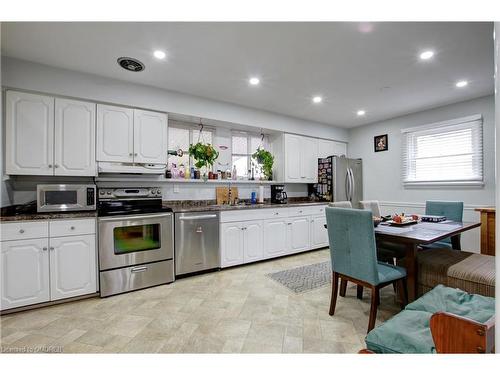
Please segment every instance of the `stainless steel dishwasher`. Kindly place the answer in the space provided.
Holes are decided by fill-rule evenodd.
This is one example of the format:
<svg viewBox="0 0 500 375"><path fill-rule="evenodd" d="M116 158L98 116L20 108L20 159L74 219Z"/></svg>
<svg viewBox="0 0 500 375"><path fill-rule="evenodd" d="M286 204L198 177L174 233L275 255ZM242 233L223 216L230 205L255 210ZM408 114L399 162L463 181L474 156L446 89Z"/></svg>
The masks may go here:
<svg viewBox="0 0 500 375"><path fill-rule="evenodd" d="M220 268L219 229L219 212L193 212L189 213L175 213L175 274L180 275L212 269Z"/></svg>

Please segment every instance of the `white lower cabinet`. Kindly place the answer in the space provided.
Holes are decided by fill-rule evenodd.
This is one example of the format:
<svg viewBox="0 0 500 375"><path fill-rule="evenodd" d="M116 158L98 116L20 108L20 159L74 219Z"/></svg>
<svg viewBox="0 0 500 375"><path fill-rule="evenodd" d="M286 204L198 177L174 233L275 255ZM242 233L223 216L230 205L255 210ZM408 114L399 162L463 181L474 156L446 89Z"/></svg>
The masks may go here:
<svg viewBox="0 0 500 375"><path fill-rule="evenodd" d="M317 216L313 216L310 223L311 231L310 229L311 237L311 248L318 248L323 247L329 245L328 232L325 227L326 221L326 215L319 215Z"/></svg>
<svg viewBox="0 0 500 375"><path fill-rule="evenodd" d="M70 235L55 237L50 237L46 230L43 238L19 239L15 236L3 237L4 241L0 242L1 250L1 310L8 309L87 294L95 293L97 289L96 245L95 230L95 218L86 220L60 220L47 222L37 221L32 222L6 223L1 225L1 230L12 231L14 226L21 226L18 233L44 233L36 228L42 227L55 227L63 223L75 227L87 224L86 221L94 223L93 227L86 226L88 234L82 235Z"/></svg>
<svg viewBox="0 0 500 375"><path fill-rule="evenodd" d="M49 267L48 238L7 241L1 243L1 310L9 309L27 305L49 301L50 297L49 276Z"/></svg>
<svg viewBox="0 0 500 375"><path fill-rule="evenodd" d="M288 243L289 253L294 253L304 251L310 249L310 219L308 215L303 217L294 217L289 219L288 228Z"/></svg>
<svg viewBox="0 0 500 375"><path fill-rule="evenodd" d="M244 259L243 259L245 263L256 261L263 259L264 254L263 239L263 221L249 221L243 223L243 244L244 252L243 250Z"/></svg>
<svg viewBox="0 0 500 375"><path fill-rule="evenodd" d="M50 238L50 272L51 300L55 300L93 293L96 289L96 246L95 235L85 235L81 236L74 236Z"/></svg>
<svg viewBox="0 0 500 375"><path fill-rule="evenodd" d="M241 223L229 223L221 225L221 267L227 267L243 263L244 256L243 255L243 233Z"/></svg>
<svg viewBox="0 0 500 375"><path fill-rule="evenodd" d="M221 241L221 268L268 259L318 248L328 246L327 230L323 227L326 222L325 211L325 205L307 205L289 208L261 209L234 211L225 211L221 213L220 237Z"/></svg>
<svg viewBox="0 0 500 375"><path fill-rule="evenodd" d="M281 218L283 219L269 220L264 221L264 258L270 258L279 256L287 254L288 246L287 240L288 224L288 218Z"/></svg>

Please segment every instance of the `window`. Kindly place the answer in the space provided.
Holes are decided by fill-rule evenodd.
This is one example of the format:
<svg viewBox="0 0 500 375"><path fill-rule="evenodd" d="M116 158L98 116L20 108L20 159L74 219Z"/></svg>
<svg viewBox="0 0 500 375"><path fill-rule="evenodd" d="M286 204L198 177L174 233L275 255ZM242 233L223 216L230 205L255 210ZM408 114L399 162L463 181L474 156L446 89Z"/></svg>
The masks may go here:
<svg viewBox="0 0 500 375"><path fill-rule="evenodd" d="M262 139L261 135L242 132L233 132L232 137L232 167L236 166L237 176L239 177L246 178L250 177L249 172L254 166L254 178L263 177L263 174L252 159L251 156L256 151L259 146L266 148L267 138Z"/></svg>
<svg viewBox="0 0 500 375"><path fill-rule="evenodd" d="M187 166L191 167L194 163L188 155L188 151L190 144L196 143L200 140L201 142L213 144L213 130L205 128L200 136L199 128L190 124L173 121L169 123L168 151L175 151L180 149L184 152L182 157L171 155L169 155L169 163L171 167L175 164L177 167L182 166Z"/></svg>
<svg viewBox="0 0 500 375"><path fill-rule="evenodd" d="M454 184L473 185L482 185L483 181L482 119L481 114L421 127L403 130L403 183L408 186L415 185L450 185Z"/></svg>

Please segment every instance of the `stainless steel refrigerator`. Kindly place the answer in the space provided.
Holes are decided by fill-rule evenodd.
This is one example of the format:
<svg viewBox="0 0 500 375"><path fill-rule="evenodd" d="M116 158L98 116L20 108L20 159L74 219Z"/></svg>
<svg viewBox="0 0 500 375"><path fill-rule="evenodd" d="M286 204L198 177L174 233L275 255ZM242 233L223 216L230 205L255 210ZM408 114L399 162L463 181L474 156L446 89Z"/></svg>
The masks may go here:
<svg viewBox="0 0 500 375"><path fill-rule="evenodd" d="M351 159L343 157L331 156L330 157L318 159L318 183L314 185L314 193L320 200L327 201L351 201L353 208L361 208L360 202L363 198L362 169L362 159Z"/></svg>

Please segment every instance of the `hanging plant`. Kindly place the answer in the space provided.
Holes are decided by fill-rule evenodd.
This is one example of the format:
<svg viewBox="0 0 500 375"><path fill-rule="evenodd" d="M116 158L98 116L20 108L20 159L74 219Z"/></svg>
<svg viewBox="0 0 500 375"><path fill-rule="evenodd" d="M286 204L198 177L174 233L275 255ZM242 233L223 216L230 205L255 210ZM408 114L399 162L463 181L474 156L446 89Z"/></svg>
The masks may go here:
<svg viewBox="0 0 500 375"><path fill-rule="evenodd" d="M272 180L272 170L274 162L274 157L269 151L265 150L261 147L258 147L257 151L252 155L252 158L256 160L259 165L260 165L265 176L268 180Z"/></svg>
<svg viewBox="0 0 500 375"><path fill-rule="evenodd" d="M190 145L188 152L191 157L195 160L195 166L199 169L203 167L213 167L214 162L219 157L219 152L215 150L211 144L204 144L198 141L198 143Z"/></svg>

